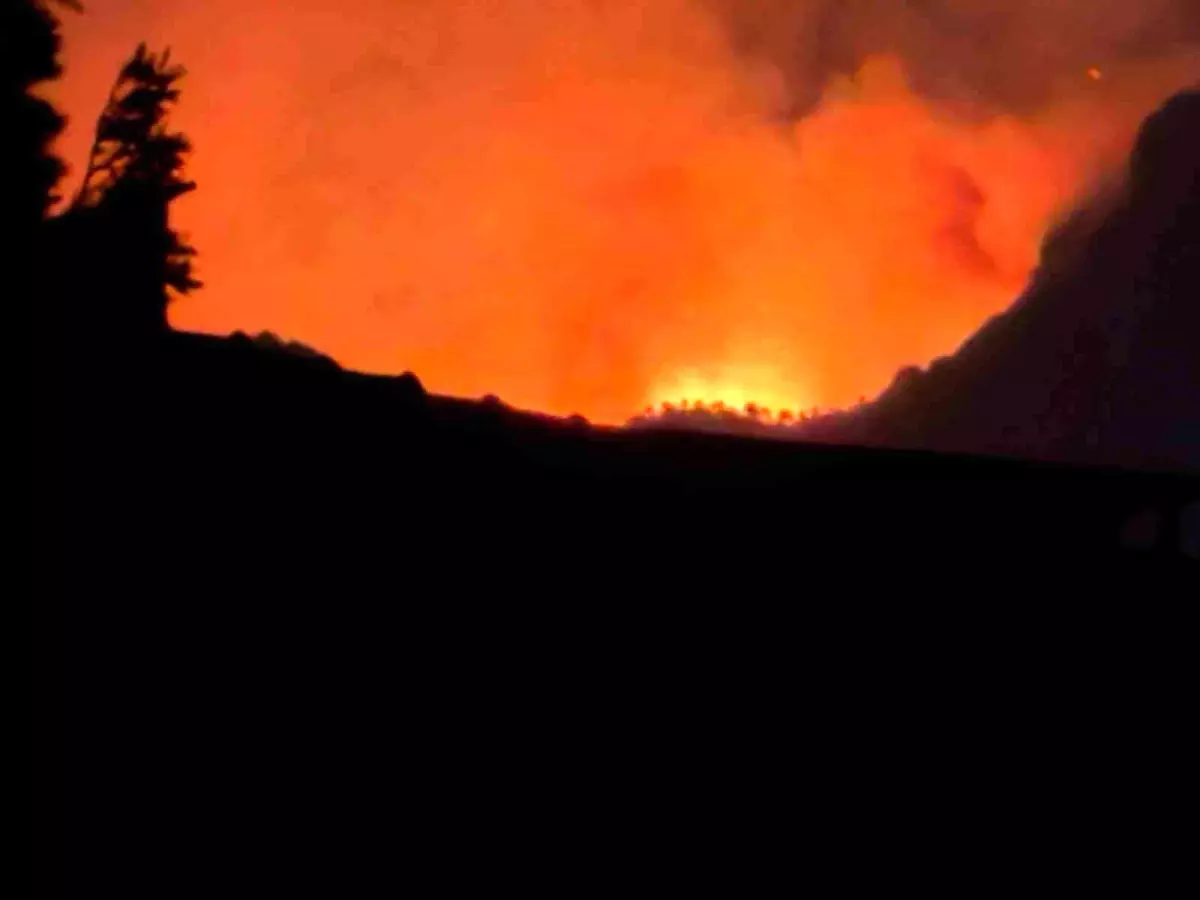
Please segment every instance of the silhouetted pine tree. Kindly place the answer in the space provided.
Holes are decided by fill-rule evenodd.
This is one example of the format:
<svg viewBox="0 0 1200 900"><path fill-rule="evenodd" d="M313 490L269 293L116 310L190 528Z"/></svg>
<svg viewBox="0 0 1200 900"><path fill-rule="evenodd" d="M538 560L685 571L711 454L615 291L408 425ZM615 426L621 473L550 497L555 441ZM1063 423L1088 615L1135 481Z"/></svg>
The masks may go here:
<svg viewBox="0 0 1200 900"><path fill-rule="evenodd" d="M193 248L169 224L169 204L197 186L181 175L191 144L183 134L169 130L167 119L179 96L178 83L185 69L170 63L169 50L160 55L152 54L143 43L122 69L97 124L95 139L86 171L71 211L81 225L75 237L87 243L88 276L106 297L103 312L109 325L133 331L160 331L166 328L166 310L172 293L185 294L201 285L192 275Z"/></svg>
<svg viewBox="0 0 1200 900"><path fill-rule="evenodd" d="M58 20L52 8L59 5L78 9L77 4L68 0L3 0L0 4L0 120L3 124L3 136L0 142L0 212L4 219L5 234L28 233L45 215L54 201L53 190L65 168L51 151L51 145L62 130L65 120L48 102L32 93L38 86L61 75L58 57L61 43Z"/></svg>

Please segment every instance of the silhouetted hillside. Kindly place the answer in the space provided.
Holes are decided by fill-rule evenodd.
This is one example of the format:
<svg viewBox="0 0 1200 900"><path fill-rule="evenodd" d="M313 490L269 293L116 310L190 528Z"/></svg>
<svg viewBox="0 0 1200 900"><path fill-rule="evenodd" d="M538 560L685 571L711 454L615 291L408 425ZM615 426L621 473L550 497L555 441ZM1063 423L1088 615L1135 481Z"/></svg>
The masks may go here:
<svg viewBox="0 0 1200 900"><path fill-rule="evenodd" d="M1026 293L1005 313L989 322L954 355L939 360L926 371L908 370L871 406L805 430L807 436L876 444L1200 471L1200 91L1178 94L1145 124L1132 158L1128 183L1114 205L1097 219L1084 210L1049 239L1040 268Z"/></svg>
<svg viewBox="0 0 1200 900"><path fill-rule="evenodd" d="M895 769L961 784L1006 752L998 745L948 760L908 745L886 751L887 772L873 770L877 737L842 720L886 713L889 729L962 740L962 728L1012 731L1030 709L1045 720L1038 739L1076 746L1069 732L1124 710L1155 719L1138 734L1165 741L1161 720L1182 689L1174 640L1192 632L1179 597L1189 570L1173 549L1172 517L1195 494L1193 481L1176 476L676 433L607 430L424 393L416 379L363 376L258 341L179 335L74 372L64 414L56 557L66 600L69 879L77 893L119 883L125 896L205 896L229 883L261 877L292 891L330 892L379 881L396 857L483 886L502 873L586 864L578 840L643 830L630 814L666 789L667 803L733 811L730 800L701 796L678 755L697 740L719 756L751 732L704 724L744 717L780 772L794 742L775 743L757 729L789 720L795 702L822 710L817 766L846 776L863 766L867 780L818 791L823 809L905 793ZM1046 690L1063 673L1111 671L1115 683L1082 703ZM1014 779L1068 790L1036 766L1016 766ZM1018 810L997 805L989 826L1003 832L1023 821ZM989 777L986 803L1002 804L1008 789ZM1144 554L1121 549L1129 521ZM554 864L520 858L531 840ZM668 838L679 849L700 835L689 828ZM1112 801L1129 816L1143 807L1131 798ZM1087 797L1095 782L1081 777L1071 796ZM484 869L462 871L464 851ZM1178 767L1181 750L1155 762Z"/></svg>
<svg viewBox="0 0 1200 900"><path fill-rule="evenodd" d="M426 392L417 375L366 376L272 333L215 338L167 329L168 292L191 289L190 246L169 227L169 203L193 187L181 173L186 140L163 123L180 72L141 47L123 71L92 160L105 188L57 218L28 224L38 284L28 295L48 312L35 371L36 766L52 773L35 788L40 894L58 873L69 897L357 896L387 887L474 891L537 886L555 894L597 871L615 881L610 859L672 854L714 886L696 850L715 828L753 824L791 854L794 808L810 809L819 852L841 873L874 866L880 883L928 847L985 873L978 846L1014 836L1091 855L1115 822L1135 822L1140 859L1176 839L1177 776L1195 757L1182 737L1194 620L1180 529L1199 492L1191 474L672 431L604 428ZM1070 457L1085 427L1102 420L1105 448L1158 447L1164 460L1190 459L1192 430L1172 431L1193 400L1160 391L1193 377L1186 297L1195 285L1194 203L1174 205L1168 132L1193 119L1189 97L1146 129L1129 205L1088 245L1086 265L1051 275L947 365L894 390L835 438L985 449L1045 447ZM1083 348L1044 429L995 443L1028 418L1066 348ZM1138 299L1137 328L1125 332L1092 293L1122 279ZM1142 376L1096 395L1115 365L1093 371L1115 334L1131 334L1123 359ZM1050 793L1087 826L1064 837L1061 818L1029 811ZM46 47L51 6L27 4ZM914 826L918 811L942 822L936 842ZM843 837L868 810L874 835ZM1118 791L1112 772L1137 768ZM739 866L728 892L747 891Z"/></svg>
<svg viewBox="0 0 1200 900"><path fill-rule="evenodd" d="M772 438L994 455L1098 465L1200 472L1200 186L1200 91L1179 93L1145 123L1121 187L1109 187L1075 212L1046 240L1040 265L1025 293L1003 314L990 320L953 355L938 359L926 369L907 367L878 399L850 409L783 419L762 416L758 411L700 407L653 410L629 423L634 428L720 432Z"/></svg>

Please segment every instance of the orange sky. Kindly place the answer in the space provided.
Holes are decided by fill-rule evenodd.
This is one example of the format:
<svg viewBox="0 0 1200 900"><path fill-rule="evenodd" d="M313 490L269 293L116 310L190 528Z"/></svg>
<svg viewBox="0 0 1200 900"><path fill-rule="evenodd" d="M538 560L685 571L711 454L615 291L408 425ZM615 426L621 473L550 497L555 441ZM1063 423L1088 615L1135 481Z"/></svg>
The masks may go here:
<svg viewBox="0 0 1200 900"><path fill-rule="evenodd" d="M867 58L857 75L825 84L819 105L798 121L780 123L781 73L736 53L707 5L680 0L598 3L581 0L483 0L470 4L421 0L264 3L128 1L66 20L67 76L55 94L74 122L61 151L77 171L86 155L87 133L119 64L141 38L166 47L190 70L175 122L197 145L188 170L201 188L178 204L174 221L196 244L204 290L174 304L171 320L179 328L219 332L266 329L321 349L348 366L379 372L415 371L430 390L468 396L492 393L517 406L617 423L662 400L755 401L774 409L842 406L882 390L898 368L945 354L1016 295L1036 261L1039 240L1058 211L1123 152L1139 119L1173 89L1198 76L1195 55L1137 67L1082 67L1054 86L1042 108L1009 115L982 103L950 106L921 98L909 86L904 61L884 52Z"/></svg>

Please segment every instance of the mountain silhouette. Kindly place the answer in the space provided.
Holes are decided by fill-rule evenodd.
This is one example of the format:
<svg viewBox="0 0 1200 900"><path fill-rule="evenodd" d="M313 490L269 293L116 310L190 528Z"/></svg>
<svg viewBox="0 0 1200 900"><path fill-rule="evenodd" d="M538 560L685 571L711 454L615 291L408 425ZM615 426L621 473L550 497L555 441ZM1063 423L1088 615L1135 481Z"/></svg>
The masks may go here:
<svg viewBox="0 0 1200 900"><path fill-rule="evenodd" d="M1188 90L1173 97L1145 122L1131 157L1128 176L1120 191L1075 214L1047 239L1040 265L1027 291L1005 312L988 322L954 354L923 370L907 369L879 399L856 412L815 423L804 433L835 440L1130 466L1200 471L1200 90Z"/></svg>

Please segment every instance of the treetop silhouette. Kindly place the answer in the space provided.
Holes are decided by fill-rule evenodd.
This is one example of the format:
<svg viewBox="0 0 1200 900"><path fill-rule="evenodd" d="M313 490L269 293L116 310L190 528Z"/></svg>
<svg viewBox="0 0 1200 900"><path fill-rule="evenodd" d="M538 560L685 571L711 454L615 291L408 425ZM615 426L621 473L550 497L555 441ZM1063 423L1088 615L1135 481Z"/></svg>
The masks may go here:
<svg viewBox="0 0 1200 900"><path fill-rule="evenodd" d="M87 167L69 214L82 226L75 249L85 251L92 274L98 276L115 302L106 305L123 327L156 330L166 329L166 311L171 291L183 295L202 285L192 274L192 260L197 252L169 224L169 204L197 187L183 175L186 156L192 149L188 137L170 128L168 119L180 95L179 83L186 69L171 62L169 49L156 55L143 42L121 69L98 121Z"/></svg>
<svg viewBox="0 0 1200 900"><path fill-rule="evenodd" d="M185 135L168 130L167 117L180 95L177 82L187 73L182 66L171 64L169 48L160 55L152 54L143 42L122 69L110 93L106 106L97 123L94 142L76 203L96 206L110 191L142 186L160 192L168 202L196 188L196 184L182 177L183 157L193 148Z"/></svg>

